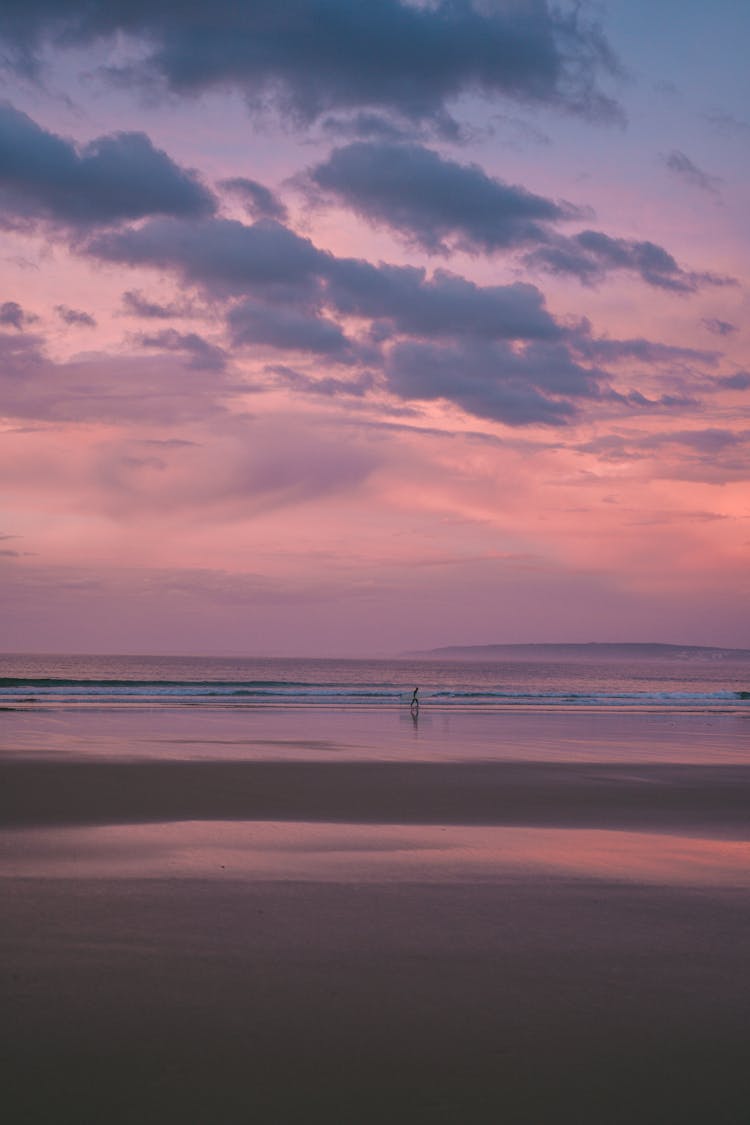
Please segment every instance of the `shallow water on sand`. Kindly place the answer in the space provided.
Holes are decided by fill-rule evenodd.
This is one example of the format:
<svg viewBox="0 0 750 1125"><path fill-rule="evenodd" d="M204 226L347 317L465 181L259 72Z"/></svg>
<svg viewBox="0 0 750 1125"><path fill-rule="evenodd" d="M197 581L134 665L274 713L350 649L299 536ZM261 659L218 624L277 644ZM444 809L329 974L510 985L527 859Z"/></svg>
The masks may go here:
<svg viewBox="0 0 750 1125"><path fill-rule="evenodd" d="M237 712L229 709L130 708L11 712L4 716L4 747L0 759L6 831L0 835L0 875L342 881L464 881L571 876L681 885L749 886L750 874L750 716L734 714L619 712L508 713L422 709L416 722L407 710L299 707Z"/></svg>
<svg viewBox="0 0 750 1125"><path fill-rule="evenodd" d="M526 711L442 710L424 704L415 717L407 707L300 706L249 709L145 707L7 711L0 716L0 760L11 757L152 760L276 760L543 761L662 762L750 764L750 712L624 711Z"/></svg>

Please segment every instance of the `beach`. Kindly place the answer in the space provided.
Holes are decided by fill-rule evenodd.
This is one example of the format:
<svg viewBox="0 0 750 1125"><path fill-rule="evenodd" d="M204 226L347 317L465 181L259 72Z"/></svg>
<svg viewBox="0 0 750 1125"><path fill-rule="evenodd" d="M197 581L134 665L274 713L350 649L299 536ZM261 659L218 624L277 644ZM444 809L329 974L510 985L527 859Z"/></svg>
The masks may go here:
<svg viewBox="0 0 750 1125"><path fill-rule="evenodd" d="M243 712L225 709L57 708L7 712L0 766L4 1101L13 1123L308 1122L695 1122L744 1123L750 1098L745 1045L750 1007L750 728L747 713L445 713L425 707L416 728L406 710L300 706Z"/></svg>
<svg viewBox="0 0 750 1125"><path fill-rule="evenodd" d="M748 904L746 891L678 890L608 881L502 879L483 883L229 882L173 878L18 880L4 885L3 961L10 976L10 1004L5 1004L5 1103L14 1122L402 1121L744 1122L747 1111L746 1029L750 986L747 963Z"/></svg>

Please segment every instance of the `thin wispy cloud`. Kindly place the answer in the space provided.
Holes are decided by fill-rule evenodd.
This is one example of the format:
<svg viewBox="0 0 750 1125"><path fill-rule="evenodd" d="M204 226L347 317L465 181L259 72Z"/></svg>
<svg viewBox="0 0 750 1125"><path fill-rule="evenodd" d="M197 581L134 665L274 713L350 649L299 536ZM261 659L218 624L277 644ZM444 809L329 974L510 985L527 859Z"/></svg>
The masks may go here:
<svg viewBox="0 0 750 1125"><path fill-rule="evenodd" d="M723 182L721 178L710 174L701 169L687 156L679 150L674 150L662 158L669 171L686 183L702 191L718 196Z"/></svg>

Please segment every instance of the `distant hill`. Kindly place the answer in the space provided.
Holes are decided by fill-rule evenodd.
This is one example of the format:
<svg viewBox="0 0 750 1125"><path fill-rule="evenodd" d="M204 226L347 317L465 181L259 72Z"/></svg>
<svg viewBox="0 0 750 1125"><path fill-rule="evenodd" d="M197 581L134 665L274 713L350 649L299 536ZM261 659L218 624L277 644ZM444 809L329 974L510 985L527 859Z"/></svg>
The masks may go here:
<svg viewBox="0 0 750 1125"><path fill-rule="evenodd" d="M738 649L702 646L649 643L620 643L590 642L586 643L563 643L499 644L464 646L446 646L428 650L406 652L401 655L410 658L478 661L483 660L578 660L595 661L600 659L633 661L663 659L686 660L700 659L709 660L750 660L750 649Z"/></svg>

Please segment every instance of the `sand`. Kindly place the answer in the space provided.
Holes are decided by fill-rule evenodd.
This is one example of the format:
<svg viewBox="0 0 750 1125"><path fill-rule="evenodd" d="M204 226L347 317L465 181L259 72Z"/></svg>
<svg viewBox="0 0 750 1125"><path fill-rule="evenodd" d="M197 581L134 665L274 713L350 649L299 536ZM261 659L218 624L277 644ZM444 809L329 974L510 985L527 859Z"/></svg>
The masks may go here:
<svg viewBox="0 0 750 1125"><path fill-rule="evenodd" d="M211 819L294 820L445 824L543 824L582 827L649 827L665 831L687 828L715 833L750 834L750 768L744 766L613 764L486 762L441 763L407 762L209 762L27 761L19 759L0 762L0 824L64 824Z"/></svg>
<svg viewBox="0 0 750 1125"><path fill-rule="evenodd" d="M750 766L736 764L567 761L146 761L10 754L0 761L0 847L3 1115L12 1125L132 1125L329 1122L520 1123L575 1122L579 1125L745 1125L750 1101L746 1043L750 1012Z"/></svg>
<svg viewBox="0 0 750 1125"><path fill-rule="evenodd" d="M11 1122L107 1123L356 1121L483 1122L746 1122L750 1093L746 1054L750 983L747 952L750 907L746 893L665 890L603 881L499 880L491 884L358 884L184 880L21 880L5 880L2 950L8 1000L4 1008L4 1102Z"/></svg>

